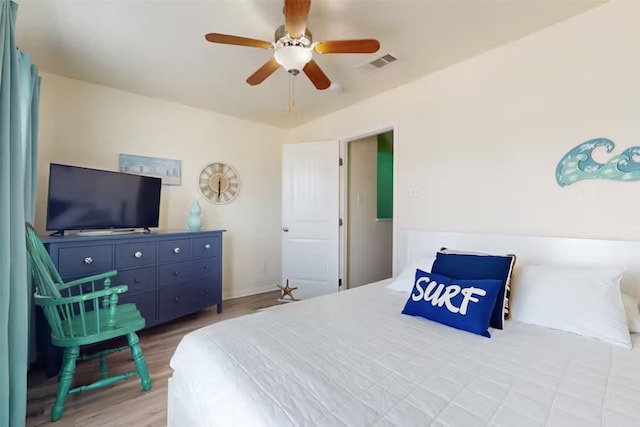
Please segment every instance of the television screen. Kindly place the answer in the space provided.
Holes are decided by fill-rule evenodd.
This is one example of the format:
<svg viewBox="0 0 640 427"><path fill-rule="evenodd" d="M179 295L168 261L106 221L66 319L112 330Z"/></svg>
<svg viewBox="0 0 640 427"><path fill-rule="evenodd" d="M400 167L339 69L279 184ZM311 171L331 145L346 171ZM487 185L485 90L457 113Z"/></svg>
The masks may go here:
<svg viewBox="0 0 640 427"><path fill-rule="evenodd" d="M105 229L109 228L118 229L158 227L161 183L161 178L143 176L50 163L47 215L47 230L66 230Z"/></svg>

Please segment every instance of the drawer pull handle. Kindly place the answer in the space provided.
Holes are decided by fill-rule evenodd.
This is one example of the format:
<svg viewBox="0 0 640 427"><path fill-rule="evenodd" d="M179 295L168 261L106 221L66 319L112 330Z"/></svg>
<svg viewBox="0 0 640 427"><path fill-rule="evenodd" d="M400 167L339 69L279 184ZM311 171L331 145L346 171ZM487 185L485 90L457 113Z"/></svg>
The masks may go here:
<svg viewBox="0 0 640 427"><path fill-rule="evenodd" d="M207 251L208 250L211 248L211 244L208 243L204 245L204 247Z"/></svg>
<svg viewBox="0 0 640 427"><path fill-rule="evenodd" d="M173 274L175 276L177 276L181 273L178 271L174 271Z"/></svg>
<svg viewBox="0 0 640 427"><path fill-rule="evenodd" d="M177 247L173 249L173 252L176 254L180 254L181 252L181 251L180 247Z"/></svg>
<svg viewBox="0 0 640 427"><path fill-rule="evenodd" d="M140 283L141 281L140 279L136 277L133 281L135 282L133 283Z"/></svg>
<svg viewBox="0 0 640 427"><path fill-rule="evenodd" d="M203 265L204 270L205 269L209 269L209 267L206 263L205 265Z"/></svg>
<svg viewBox="0 0 640 427"><path fill-rule="evenodd" d="M173 301L176 302L180 301L179 300L179 297L174 297Z"/></svg>
<svg viewBox="0 0 640 427"><path fill-rule="evenodd" d="M93 261L92 257L87 257L84 259L84 263L87 265L91 264Z"/></svg>
<svg viewBox="0 0 640 427"><path fill-rule="evenodd" d="M134 257L138 259L142 258L143 254L141 251L138 251L134 253Z"/></svg>

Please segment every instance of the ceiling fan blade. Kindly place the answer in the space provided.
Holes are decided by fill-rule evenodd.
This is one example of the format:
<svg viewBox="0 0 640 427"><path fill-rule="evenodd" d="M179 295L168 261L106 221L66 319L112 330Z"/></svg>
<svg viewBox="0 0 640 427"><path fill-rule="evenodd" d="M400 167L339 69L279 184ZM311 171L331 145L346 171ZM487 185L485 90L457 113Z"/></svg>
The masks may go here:
<svg viewBox="0 0 640 427"><path fill-rule="evenodd" d="M327 89L331 85L331 81L329 79L314 60L309 61L303 69L304 72L314 85L317 89L322 90Z"/></svg>
<svg viewBox="0 0 640 427"><path fill-rule="evenodd" d="M373 53L379 50L380 44L378 40L374 39L359 39L357 40L346 40L324 41L318 43L314 48L315 52L324 54L341 53Z"/></svg>
<svg viewBox="0 0 640 427"><path fill-rule="evenodd" d="M298 38L304 35L306 29L310 7L310 0L285 0L285 28L291 38Z"/></svg>
<svg viewBox="0 0 640 427"><path fill-rule="evenodd" d="M210 42L217 43L234 45L252 47L268 49L272 49L274 47L272 43L267 41L260 40L236 36L224 34L216 33L210 33L205 35L205 39Z"/></svg>
<svg viewBox="0 0 640 427"><path fill-rule="evenodd" d="M268 61L266 63L250 76L247 78L246 82L251 85L256 85L261 83L268 77L277 70L280 66L273 57Z"/></svg>

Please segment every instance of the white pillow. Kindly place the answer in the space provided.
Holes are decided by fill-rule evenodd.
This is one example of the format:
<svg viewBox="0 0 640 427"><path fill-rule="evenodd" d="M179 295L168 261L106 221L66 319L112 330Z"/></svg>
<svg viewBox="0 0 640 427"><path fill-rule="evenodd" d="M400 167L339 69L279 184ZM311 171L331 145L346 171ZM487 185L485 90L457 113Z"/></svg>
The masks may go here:
<svg viewBox="0 0 640 427"><path fill-rule="evenodd" d="M622 294L622 298L626 314L629 331L633 333L636 333L640 332L640 308L639 310L640 299L633 296L627 294L623 292Z"/></svg>
<svg viewBox="0 0 640 427"><path fill-rule="evenodd" d="M390 283L385 287L392 290L409 294L413 290L415 278L416 269L420 269L426 272L430 272L435 259L435 255L424 255L408 263L408 264L399 275L395 278L393 282Z"/></svg>
<svg viewBox="0 0 640 427"><path fill-rule="evenodd" d="M615 345L632 348L627 321L620 290L621 269L611 268L564 267L556 266L525 266L518 269L515 275L512 290L512 319L518 321L570 332L587 337L599 339Z"/></svg>

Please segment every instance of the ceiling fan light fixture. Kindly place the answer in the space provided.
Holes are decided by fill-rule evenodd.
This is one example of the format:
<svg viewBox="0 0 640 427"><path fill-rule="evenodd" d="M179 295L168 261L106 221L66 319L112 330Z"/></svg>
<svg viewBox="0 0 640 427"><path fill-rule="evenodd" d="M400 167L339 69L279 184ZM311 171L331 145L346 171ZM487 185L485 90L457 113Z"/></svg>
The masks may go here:
<svg viewBox="0 0 640 427"><path fill-rule="evenodd" d="M275 52L274 55L275 60L288 72L296 76L312 58L312 54L311 49L300 46L285 46Z"/></svg>

